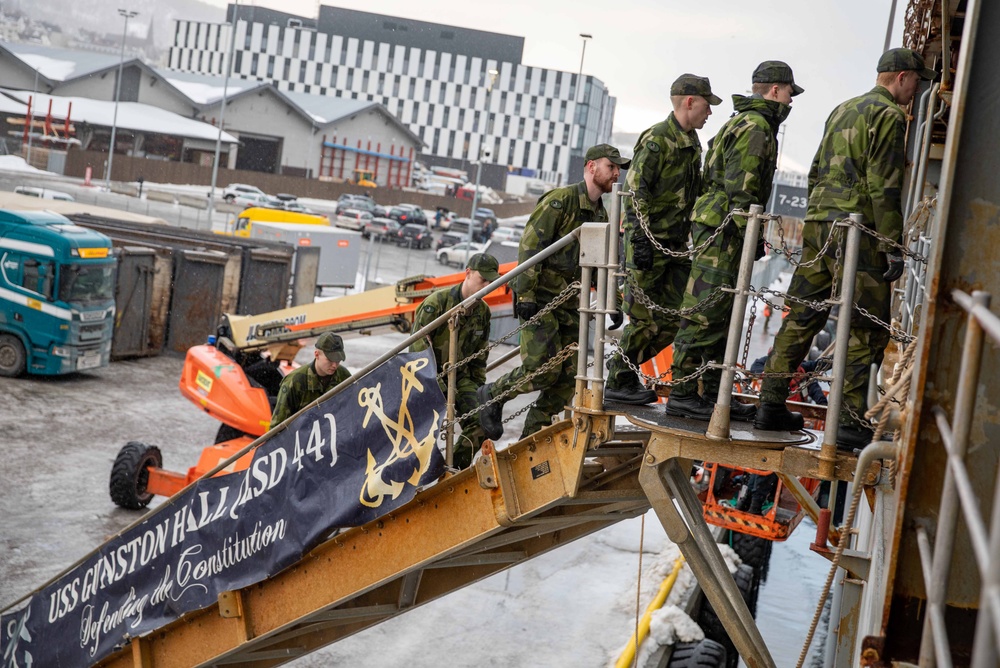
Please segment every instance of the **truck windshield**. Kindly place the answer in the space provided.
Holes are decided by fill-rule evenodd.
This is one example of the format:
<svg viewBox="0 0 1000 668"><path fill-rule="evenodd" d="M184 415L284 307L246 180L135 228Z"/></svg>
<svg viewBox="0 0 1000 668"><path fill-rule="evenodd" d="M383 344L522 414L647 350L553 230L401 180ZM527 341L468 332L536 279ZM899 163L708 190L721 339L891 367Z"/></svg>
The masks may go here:
<svg viewBox="0 0 1000 668"><path fill-rule="evenodd" d="M106 264L80 265L76 264L62 265L60 273L58 300L70 303L85 305L93 304L113 299L115 283L115 263Z"/></svg>

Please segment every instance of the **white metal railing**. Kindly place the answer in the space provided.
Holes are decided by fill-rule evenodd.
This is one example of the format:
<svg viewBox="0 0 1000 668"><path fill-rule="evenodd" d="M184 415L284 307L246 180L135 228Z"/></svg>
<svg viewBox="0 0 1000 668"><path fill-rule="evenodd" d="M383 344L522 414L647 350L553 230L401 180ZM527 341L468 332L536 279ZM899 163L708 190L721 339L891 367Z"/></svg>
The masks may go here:
<svg viewBox="0 0 1000 668"><path fill-rule="evenodd" d="M974 637L971 666L975 668L994 668L1000 659L1000 517L1000 485L994 483L991 520L988 527L979 508L979 499L968 472L966 462L982 362L982 353L985 334L1000 345L1000 319L989 310L991 296L987 292L975 291L971 296L959 290L953 290L952 297L967 313L967 324L953 416L950 424L946 411L937 405L932 410L948 456L933 546L927 527L917 527L918 545L927 596L927 607L921 643L919 665L952 667L950 645L945 624L945 607L959 512L966 525L981 582L979 608Z"/></svg>

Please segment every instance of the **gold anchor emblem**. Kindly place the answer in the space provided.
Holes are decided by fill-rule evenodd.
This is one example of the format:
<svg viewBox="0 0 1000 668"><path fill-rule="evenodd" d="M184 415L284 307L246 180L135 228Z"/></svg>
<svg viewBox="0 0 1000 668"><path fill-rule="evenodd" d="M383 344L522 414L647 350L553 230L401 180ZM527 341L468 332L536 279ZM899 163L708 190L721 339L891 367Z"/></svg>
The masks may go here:
<svg viewBox="0 0 1000 668"><path fill-rule="evenodd" d="M439 413L435 410L428 433L421 439L417 438L408 404L409 395L414 389L422 394L425 385L415 376L417 372L427 366L428 358L422 358L405 363L400 369L402 377L402 394L397 421L386 416L383 408L380 383L373 388L364 388L359 391L358 398L359 405L366 410L362 427L366 426L374 413L394 448L385 462L378 464L370 449L367 453L366 479L358 498L363 505L374 508L379 507L387 495L393 499L397 498L407 484L416 486L430 464L430 459L436 445ZM388 470L391 479L387 482L382 475ZM401 470L413 472L401 479Z"/></svg>

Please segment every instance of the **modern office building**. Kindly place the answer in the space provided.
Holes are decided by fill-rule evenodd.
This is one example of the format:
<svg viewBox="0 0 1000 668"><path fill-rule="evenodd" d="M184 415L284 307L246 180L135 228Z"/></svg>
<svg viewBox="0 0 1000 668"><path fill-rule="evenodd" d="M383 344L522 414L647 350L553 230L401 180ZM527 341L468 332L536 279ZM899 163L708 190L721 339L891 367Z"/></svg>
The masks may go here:
<svg viewBox="0 0 1000 668"><path fill-rule="evenodd" d="M471 178L479 151L484 154L483 183L499 188L508 169L534 174L546 181L560 184L580 178L583 148L610 139L616 101L601 81L585 74L580 91L577 73L527 66L521 62L524 38L320 5L315 19L262 8L229 5L226 24L177 20L169 60L169 69L206 74L224 74L228 49L233 48L232 77L273 83L279 90L381 103L425 142L421 158L429 164L468 169ZM230 44L231 24L236 24L235 40ZM498 72L490 92L491 71Z"/></svg>

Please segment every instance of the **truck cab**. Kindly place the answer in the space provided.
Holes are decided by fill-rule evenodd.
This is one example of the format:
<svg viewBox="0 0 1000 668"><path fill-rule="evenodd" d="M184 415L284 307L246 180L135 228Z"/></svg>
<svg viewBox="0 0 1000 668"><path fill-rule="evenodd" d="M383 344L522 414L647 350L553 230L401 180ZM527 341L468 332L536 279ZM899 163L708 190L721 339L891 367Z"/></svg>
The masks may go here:
<svg viewBox="0 0 1000 668"><path fill-rule="evenodd" d="M49 211L18 211L0 210L0 376L17 376L25 372L42 375L54 375L102 367L109 363L115 311L116 260L109 237L75 224L67 218Z"/></svg>

